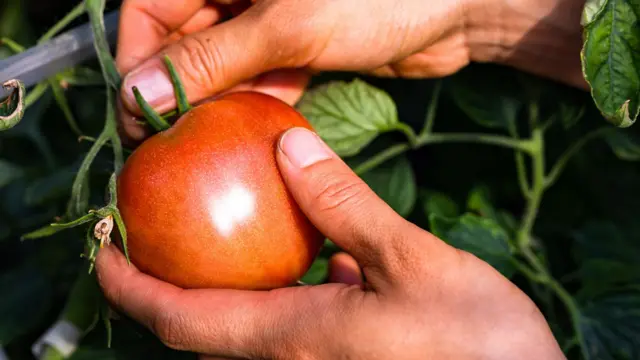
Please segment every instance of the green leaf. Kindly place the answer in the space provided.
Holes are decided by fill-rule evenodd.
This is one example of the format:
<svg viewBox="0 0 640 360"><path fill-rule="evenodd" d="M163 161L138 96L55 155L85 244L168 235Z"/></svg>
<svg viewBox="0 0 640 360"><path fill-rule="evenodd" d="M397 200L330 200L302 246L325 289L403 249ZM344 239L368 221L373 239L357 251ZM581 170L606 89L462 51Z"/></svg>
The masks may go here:
<svg viewBox="0 0 640 360"><path fill-rule="evenodd" d="M453 218L460 215L458 205L451 198L444 194L439 192L427 190L423 190L421 193L421 199L424 212L428 216L434 214L444 218Z"/></svg>
<svg viewBox="0 0 640 360"><path fill-rule="evenodd" d="M60 79L59 75L49 79L48 81L53 94L56 101L59 107L63 113L71 129L75 132L77 136L81 136L82 132L78 125L72 112L64 92L64 90L60 84Z"/></svg>
<svg viewBox="0 0 640 360"><path fill-rule="evenodd" d="M509 238L507 232L491 219L483 218L473 214L466 214L456 219L447 219L433 213L430 217L430 228L433 233L447 243L459 249L470 252L482 260L490 264L504 275L509 278L516 272L512 262L513 253L509 243Z"/></svg>
<svg viewBox="0 0 640 360"><path fill-rule="evenodd" d="M582 346L585 360L631 360L640 358L640 289L637 285L618 289L594 298L580 300L581 313L578 322L583 341Z"/></svg>
<svg viewBox="0 0 640 360"><path fill-rule="evenodd" d="M485 186L475 186L469 193L467 201L467 210L475 213L478 215L492 220L503 228L511 233L516 230L518 225L513 215L505 211L496 209L492 202L489 189Z"/></svg>
<svg viewBox="0 0 640 360"><path fill-rule="evenodd" d="M522 106L521 102L513 93L513 89L507 88L500 88L505 84L500 77L504 78L505 74L500 72L490 71L489 72L466 69L452 76L449 84L448 91L452 100L471 120L480 125L488 128L497 129L507 129L509 122L515 122L519 111ZM491 93L491 97L486 95Z"/></svg>
<svg viewBox="0 0 640 360"><path fill-rule="evenodd" d="M113 217L117 227L120 233L122 244L124 250L124 254L128 262L130 262L127 243L127 233L125 224L117 207L117 178L115 173L113 173L110 178L109 184L108 186L110 198L109 204L108 206L109 212Z"/></svg>
<svg viewBox="0 0 640 360"><path fill-rule="evenodd" d="M607 120L619 127L627 127L632 125L636 120L640 107L640 74L637 70L640 65L640 28L638 24L640 12L640 2L636 0L619 0L597 1L591 0L585 7L583 18L585 38L581 58L584 75L591 88L591 93L596 105Z"/></svg>
<svg viewBox="0 0 640 360"><path fill-rule="evenodd" d="M582 16L581 23L584 26L588 25L592 22L599 17L603 10L604 10L608 0L586 0L584 7Z"/></svg>
<svg viewBox="0 0 640 360"><path fill-rule="evenodd" d="M97 216L93 213L89 213L81 217L70 222L64 223L54 223L36 230L27 234L26 234L21 237L23 240L28 239L35 239L44 237L48 237L58 232L81 225L91 221Z"/></svg>
<svg viewBox="0 0 640 360"><path fill-rule="evenodd" d="M8 80L2 84L3 88L11 93L6 99L0 102L0 131L8 130L15 126L22 120L26 106L25 105L25 88L23 83L18 80Z"/></svg>
<svg viewBox="0 0 640 360"><path fill-rule="evenodd" d="M124 250L124 254L126 258L128 263L130 263L130 259L128 250L127 241L127 233L126 229L125 224L118 209L114 207L113 213L113 217L121 236L122 245Z"/></svg>
<svg viewBox="0 0 640 360"><path fill-rule="evenodd" d="M569 129L576 125L579 121L584 116L585 110L585 105L579 107L571 104L567 102L560 102L559 107L559 113L560 119L564 129Z"/></svg>
<svg viewBox="0 0 640 360"><path fill-rule="evenodd" d="M318 257L313 263L309 270L307 272L302 278L301 281L307 284L313 284L311 285L321 284L325 280L328 275L328 260L324 258Z"/></svg>
<svg viewBox="0 0 640 360"><path fill-rule="evenodd" d="M488 188L485 186L475 186L470 192L468 196L467 203L467 209L475 212L482 217L485 217L493 220L497 220L497 214L495 209L490 199L490 194Z"/></svg>
<svg viewBox="0 0 640 360"><path fill-rule="evenodd" d="M414 207L417 199L417 189L415 176L410 161L404 156L398 156L363 174L361 177L372 189L372 190L399 214L405 217L410 214Z"/></svg>
<svg viewBox="0 0 640 360"><path fill-rule="evenodd" d="M394 101L387 93L360 80L356 79L351 82L335 81L318 87L307 92L297 105L298 110L305 116L322 139L339 155L344 157L356 155L381 133L396 130L399 125L397 111Z"/></svg>
<svg viewBox="0 0 640 360"><path fill-rule="evenodd" d="M604 137L605 140L617 157L622 160L631 161L640 161L640 137L625 130L619 130L617 131L611 131L606 133Z"/></svg>
<svg viewBox="0 0 640 360"><path fill-rule="evenodd" d="M0 277L0 320L0 346L6 346L14 339L34 329L44 317L51 306L52 294L51 282L44 276L41 270L29 267L25 267L1 274Z"/></svg>
<svg viewBox="0 0 640 360"><path fill-rule="evenodd" d="M592 222L575 232L573 236L575 240L575 252L579 265L579 271L583 286L582 293L600 293L610 288L626 284L640 283L640 246L635 239L633 234L627 235L621 231L619 227L610 222Z"/></svg>

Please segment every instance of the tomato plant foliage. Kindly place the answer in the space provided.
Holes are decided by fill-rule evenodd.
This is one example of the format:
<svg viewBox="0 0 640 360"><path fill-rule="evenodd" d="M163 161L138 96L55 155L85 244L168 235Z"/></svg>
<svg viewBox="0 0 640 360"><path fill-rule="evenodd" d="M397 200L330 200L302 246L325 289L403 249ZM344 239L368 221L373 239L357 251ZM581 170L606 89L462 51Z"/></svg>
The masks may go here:
<svg viewBox="0 0 640 360"><path fill-rule="evenodd" d="M629 126L635 122L640 108L640 74L637 70L640 60L640 55L637 50L640 46L640 29L638 25L640 18L640 2L636 0L587 0L583 17L583 24L585 28L585 45L583 49L583 66L586 80L590 83L596 104L608 120L619 126L625 127Z"/></svg>
<svg viewBox="0 0 640 360"><path fill-rule="evenodd" d="M639 28L640 2L633 0L588 0L582 17L585 35L581 58L585 77L592 92L582 92L508 68L476 63L447 78L422 80L381 79L341 73L319 74L296 107L312 124L319 134L385 202L401 215L452 245L483 259L523 289L539 305L569 359L640 359L640 232L638 199L640 195L640 132L634 123L640 108L640 35ZM91 21L98 58L62 72L26 90L14 82L12 95L0 104L0 235L0 349L14 359L32 358L31 348L35 341L60 319L71 322L83 333L69 359L195 358L194 354L170 351L142 327L120 314L116 321L100 294L91 264L101 246L92 229L98 222L113 219L115 229L126 242L126 229L119 217L114 178L130 152L116 134L115 99L120 80L104 35L103 13L120 3L91 0L50 5L58 14L59 24L52 23L49 11L27 11L23 1L9 0L0 14L0 57L6 57L53 36L70 25ZM317 285L327 280L328 258L339 249L328 238L323 251L300 282ZM40 354L43 359L62 359L53 345Z"/></svg>

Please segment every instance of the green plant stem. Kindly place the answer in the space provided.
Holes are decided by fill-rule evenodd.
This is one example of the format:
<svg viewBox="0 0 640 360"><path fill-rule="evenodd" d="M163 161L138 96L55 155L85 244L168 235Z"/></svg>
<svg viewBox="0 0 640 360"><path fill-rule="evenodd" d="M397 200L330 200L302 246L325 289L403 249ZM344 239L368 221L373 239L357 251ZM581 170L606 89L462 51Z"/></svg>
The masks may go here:
<svg viewBox="0 0 640 360"><path fill-rule="evenodd" d="M414 148L418 147L418 138L415 133L413 129L408 125L404 123L401 122L396 125L396 128L405 134L409 142L409 145Z"/></svg>
<svg viewBox="0 0 640 360"><path fill-rule="evenodd" d="M524 195L525 199L529 199L531 196L531 189L527 179L527 173L525 164L524 159L524 154L519 151L515 151L515 158L517 173L518 182L522 193Z"/></svg>
<svg viewBox="0 0 640 360"><path fill-rule="evenodd" d="M117 69L113 55L110 51L110 47L106 35L106 31L104 21L104 13L106 0L84 0L83 3L85 4L87 13L89 17L90 22L94 39L94 46L102 71L106 83L116 91L120 91L121 81L121 77Z"/></svg>
<svg viewBox="0 0 640 360"><path fill-rule="evenodd" d="M531 189L528 180L528 176L527 171L525 166L524 155L523 151L515 151L514 154L516 165L517 175L519 186L523 195L524 195L525 199L529 199L531 196ZM508 122L508 130L511 136L515 139L519 139L519 137L515 122L515 119Z"/></svg>
<svg viewBox="0 0 640 360"><path fill-rule="evenodd" d="M390 159L411 149L409 145L405 143L397 144L386 149L375 155L359 165L352 170L359 175L363 174Z"/></svg>
<svg viewBox="0 0 640 360"><path fill-rule="evenodd" d="M532 146L531 141L514 139L506 136L482 134L470 133L442 133L440 134L430 134L424 137L418 139L418 144L421 146L428 144L459 143L471 143L493 145L520 150L528 153L532 151Z"/></svg>
<svg viewBox="0 0 640 360"><path fill-rule="evenodd" d="M425 118L424 125L420 133L419 137L424 137L432 132L434 124L441 91L442 86L442 82L441 80L436 83L427 112Z"/></svg>
<svg viewBox="0 0 640 360"><path fill-rule="evenodd" d="M555 123L557 119L557 115L555 114L554 114L546 121L541 125L541 129L544 131L545 131L549 128Z"/></svg>
<svg viewBox="0 0 640 360"><path fill-rule="evenodd" d="M27 108L34 104L49 88L49 85L47 81L46 81L39 83L30 90L25 97L25 108Z"/></svg>
<svg viewBox="0 0 640 360"><path fill-rule="evenodd" d="M531 235L542 197L547 187L547 178L545 175L545 156L544 129L533 127L532 134L533 151L531 152L532 160L532 184L530 194L527 200L527 206L519 229L517 233L517 241L518 249L530 265L533 271L526 267L521 266L517 268L531 280L548 286L562 302L565 306L570 315L575 332L579 343L583 344L580 328L580 312L577 303L570 293L552 276L547 268L540 260L533 251L531 245ZM531 120L532 127L537 123Z"/></svg>
<svg viewBox="0 0 640 360"><path fill-rule="evenodd" d="M94 137L83 135L78 137L78 141L88 141L94 143L98 140ZM132 153L132 150L124 148L123 147L123 152L130 154ZM114 145L108 142L108 143L105 144L105 146L113 148Z"/></svg>
<svg viewBox="0 0 640 360"><path fill-rule="evenodd" d="M532 133L533 149L532 158L532 184L530 190L524 194L527 199L527 205L517 237L519 246L521 250L530 248L530 237L540 204L545 188L545 168L544 141L542 129L534 129Z"/></svg>
<svg viewBox="0 0 640 360"><path fill-rule="evenodd" d="M56 35L74 20L80 16L85 12L85 5L83 1L75 7L62 19L51 28L38 40L38 44L41 44L47 41Z"/></svg>
<svg viewBox="0 0 640 360"><path fill-rule="evenodd" d="M566 150L556 162L547 176L545 182L545 187L550 187L555 183L566 166L573 156L577 153L590 141L603 135L608 131L612 131L612 127L603 127L605 128L600 128L588 133L578 141Z"/></svg>
<svg viewBox="0 0 640 360"><path fill-rule="evenodd" d="M397 144L388 148L373 156L358 166L354 168L354 172L360 175L374 168L390 159L411 149L416 149L426 145L449 143L473 143L493 145L516 149L523 151L530 152L532 148L530 140L518 140L503 136L471 133L443 133L441 134L427 134L416 138L416 142L413 146L406 143Z"/></svg>
<svg viewBox="0 0 640 360"><path fill-rule="evenodd" d="M166 130L170 128L170 124L163 118L148 104L139 91L137 87L134 86L132 89L136 100L142 112L149 125L150 125L158 132Z"/></svg>
<svg viewBox="0 0 640 360"><path fill-rule="evenodd" d="M55 75L47 80L52 91L55 100L63 114L68 123L70 128L74 131L77 136L82 136L82 131L76 121L74 117L67 99L64 93L64 90L60 84L61 77L59 75Z"/></svg>
<svg viewBox="0 0 640 360"><path fill-rule="evenodd" d="M0 40L0 44L4 45L9 48L12 52L17 53L23 52L25 50L24 46L9 38L5 37L1 37Z"/></svg>
<svg viewBox="0 0 640 360"><path fill-rule="evenodd" d="M546 284L548 279L520 261L515 258L510 258L513 265L524 275L530 280L534 282L542 284Z"/></svg>
<svg viewBox="0 0 640 360"><path fill-rule="evenodd" d="M177 103L178 111L179 115L182 115L189 111L192 108L188 101L185 88L175 68L168 55L164 55L163 59L167 68L169 72L172 84L173 84L175 97Z"/></svg>
<svg viewBox="0 0 640 360"><path fill-rule="evenodd" d="M531 153L532 159L532 184L528 194L524 194L527 199L526 209L521 221L521 224L517 232L517 241L518 249L540 276L548 276L546 268L537 256L533 252L531 248L531 235L545 189L545 169L544 138L543 129L532 129L533 152Z"/></svg>

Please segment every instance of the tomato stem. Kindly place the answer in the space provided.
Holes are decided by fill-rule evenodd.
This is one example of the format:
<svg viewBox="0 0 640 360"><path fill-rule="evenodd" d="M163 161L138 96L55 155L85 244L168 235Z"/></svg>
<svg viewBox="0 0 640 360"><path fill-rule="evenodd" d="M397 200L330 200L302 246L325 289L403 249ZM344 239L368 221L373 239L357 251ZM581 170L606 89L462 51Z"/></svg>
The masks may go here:
<svg viewBox="0 0 640 360"><path fill-rule="evenodd" d="M142 111L145 118L150 125L157 131L163 131L169 129L170 125L150 106L142 96L138 88L134 86L132 89L136 100L139 106Z"/></svg>
<svg viewBox="0 0 640 360"><path fill-rule="evenodd" d="M175 95L179 113L181 115L187 112L192 108L188 101L185 89L181 80L175 68L170 59L167 55L164 55L164 61L166 65L170 75L174 88L174 93Z"/></svg>

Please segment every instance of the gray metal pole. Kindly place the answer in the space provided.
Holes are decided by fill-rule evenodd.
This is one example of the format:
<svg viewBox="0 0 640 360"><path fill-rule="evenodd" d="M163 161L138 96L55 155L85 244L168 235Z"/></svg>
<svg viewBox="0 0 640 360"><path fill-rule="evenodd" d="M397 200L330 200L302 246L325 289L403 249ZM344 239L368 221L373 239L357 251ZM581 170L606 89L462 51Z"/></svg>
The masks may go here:
<svg viewBox="0 0 640 360"><path fill-rule="evenodd" d="M27 88L32 86L49 77L59 72L96 57L93 41L93 36L90 24L86 23L61 34L47 42L33 47L13 56L0 61L0 83L13 79L20 79ZM112 46L116 43L119 17L119 9L105 15L104 22L108 41ZM0 99L8 95L0 89Z"/></svg>

